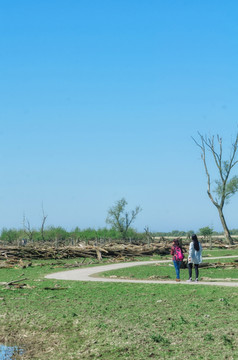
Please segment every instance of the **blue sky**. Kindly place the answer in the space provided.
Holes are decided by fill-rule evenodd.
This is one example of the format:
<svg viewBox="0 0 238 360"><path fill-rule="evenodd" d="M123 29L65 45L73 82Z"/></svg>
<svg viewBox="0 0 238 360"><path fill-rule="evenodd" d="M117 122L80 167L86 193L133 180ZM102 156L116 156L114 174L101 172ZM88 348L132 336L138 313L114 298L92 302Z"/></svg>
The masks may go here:
<svg viewBox="0 0 238 360"><path fill-rule="evenodd" d="M94 227L104 227L108 209L118 200L125 196L130 210L139 204L143 209L133 226L141 232L147 225L151 231L195 230L208 225L218 231L222 230L217 211L211 203L206 193L206 179L198 149L191 138L197 136L197 130L206 135L219 134L224 137L224 146L228 149L237 130L238 52L238 26L237 19L238 5L236 1L162 1L128 0L112 1L50 0L32 1L2 0L0 6L0 197L0 228L22 227L23 213L34 228L40 227L42 215L42 204L48 217L46 225L61 226L70 230L77 226L81 228ZM237 194L225 208L228 227L237 229Z"/></svg>

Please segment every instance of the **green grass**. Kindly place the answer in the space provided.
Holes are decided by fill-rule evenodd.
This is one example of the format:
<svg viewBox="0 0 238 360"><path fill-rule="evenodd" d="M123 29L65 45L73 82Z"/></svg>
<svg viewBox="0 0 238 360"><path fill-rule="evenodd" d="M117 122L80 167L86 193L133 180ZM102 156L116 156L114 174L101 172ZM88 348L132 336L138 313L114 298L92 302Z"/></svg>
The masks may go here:
<svg viewBox="0 0 238 360"><path fill-rule="evenodd" d="M99 274L105 277L116 276L120 278L143 279L156 279L175 280L175 270L172 264L164 265L166 264L160 265L147 265L137 266L126 269L113 270ZM209 278L216 279L216 278L221 279L236 279L238 282L238 269L214 268L205 269L201 268L199 271L199 277ZM188 280L188 269L181 269L180 274L181 280ZM195 277L195 273L193 269L193 277Z"/></svg>
<svg viewBox="0 0 238 360"><path fill-rule="evenodd" d="M223 249L213 248L212 250L206 249L207 250L203 250L203 255L204 257L209 256L213 256L213 257L217 256L221 256L238 255L238 249Z"/></svg>
<svg viewBox="0 0 238 360"><path fill-rule="evenodd" d="M0 281L10 281L19 278L28 278L25 282L30 288L16 289L0 286L0 340L4 343L19 345L26 350L22 359L56 360L101 359L107 360L186 359L205 359L210 360L221 359L237 359L238 339L238 289L234 288L178 285L137 284L61 281L44 279L44 275L56 270L61 271L63 266L53 270L54 261L45 261L45 266L36 266L23 269L19 268L5 269L0 269ZM151 269L157 269L165 273L174 274L174 267L156 266ZM56 289L58 285L62 290L45 290L49 288ZM144 270L152 266L144 266ZM126 271L132 272L132 267Z"/></svg>
<svg viewBox="0 0 238 360"><path fill-rule="evenodd" d="M174 280L176 276L175 275L175 270L171 259L171 263L145 265L122 269L104 272L99 275L105 277L116 276L120 278L143 279L159 279ZM201 277L214 279L218 278L219 279L237 279L238 282L238 268L223 268L221 263L232 263L236 259L228 258L226 256L233 255L237 255L238 260L238 250L237 249L233 250L210 250L203 253L204 257L209 255L213 257L218 256L224 256L223 258L219 259L207 259L203 262L210 263L216 263L218 268L211 268L207 269L203 268L199 269L199 276ZM186 268L180 270L181 280L188 280L188 269ZM193 269L193 276L195 273ZM156 258L152 259L156 261Z"/></svg>

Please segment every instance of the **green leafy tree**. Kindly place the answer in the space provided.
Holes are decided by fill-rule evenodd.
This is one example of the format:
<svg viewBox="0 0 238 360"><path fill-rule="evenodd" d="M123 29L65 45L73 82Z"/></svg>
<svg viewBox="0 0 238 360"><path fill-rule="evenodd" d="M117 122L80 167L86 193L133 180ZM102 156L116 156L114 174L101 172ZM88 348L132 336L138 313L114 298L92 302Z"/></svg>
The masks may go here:
<svg viewBox="0 0 238 360"><path fill-rule="evenodd" d="M69 236L68 232L63 228L59 226L60 227L49 226L44 232L45 240L50 241L48 242L53 242L55 241L60 242L64 242Z"/></svg>
<svg viewBox="0 0 238 360"><path fill-rule="evenodd" d="M3 228L1 232L1 241L2 241L6 243L12 244L16 242L18 242L17 241L19 237L19 231L15 229L9 229Z"/></svg>
<svg viewBox="0 0 238 360"><path fill-rule="evenodd" d="M142 210L140 206L136 206L136 208L130 212L126 211L126 208L127 202L124 197L116 202L114 206L111 207L108 211L108 215L106 219L106 223L109 224L121 234L123 240L127 240L128 238L128 233L131 225L135 220L137 216Z"/></svg>
<svg viewBox="0 0 238 360"><path fill-rule="evenodd" d="M204 227L199 229L199 232L201 235L202 236L205 238L206 238L212 235L213 233L213 229L207 226L208 227Z"/></svg>
<svg viewBox="0 0 238 360"><path fill-rule="evenodd" d="M204 227L199 229L199 233L205 238L203 239L209 239L210 245L210 249L212 249L212 239L213 229L207 226L208 227Z"/></svg>
<svg viewBox="0 0 238 360"><path fill-rule="evenodd" d="M201 135L202 134L198 133L200 140L199 142L193 138L196 145L200 148L201 152L201 157L203 161L205 171L207 179L207 193L213 205L217 208L222 225L224 230L224 234L229 244L233 244L233 240L231 236L224 216L223 209L224 206L229 200L238 190L238 178L236 175L231 178L230 179L231 171L235 166L238 162L237 158L236 160L238 145L238 132L234 141L231 146L230 156L228 160L223 160L223 144L222 139L218 134L215 142L214 136L209 137ZM216 188L212 191L211 188L211 178L207 163L207 151L211 156L216 167L218 175L218 179L215 179Z"/></svg>

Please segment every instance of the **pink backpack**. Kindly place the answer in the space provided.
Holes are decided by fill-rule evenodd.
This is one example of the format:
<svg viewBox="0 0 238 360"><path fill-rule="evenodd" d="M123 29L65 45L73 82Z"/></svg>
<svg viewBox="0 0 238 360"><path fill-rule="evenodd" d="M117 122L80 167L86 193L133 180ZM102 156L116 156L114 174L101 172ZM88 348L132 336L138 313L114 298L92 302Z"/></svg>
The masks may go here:
<svg viewBox="0 0 238 360"><path fill-rule="evenodd" d="M178 246L177 246L173 249L175 249L175 253L174 253L176 261L182 261L184 258L184 256L180 247Z"/></svg>

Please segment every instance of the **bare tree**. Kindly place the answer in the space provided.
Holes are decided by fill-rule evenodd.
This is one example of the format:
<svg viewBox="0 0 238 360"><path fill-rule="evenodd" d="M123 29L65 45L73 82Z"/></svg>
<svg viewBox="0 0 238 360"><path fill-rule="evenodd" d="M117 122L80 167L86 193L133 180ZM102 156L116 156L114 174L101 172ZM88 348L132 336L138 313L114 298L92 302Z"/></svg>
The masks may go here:
<svg viewBox="0 0 238 360"><path fill-rule="evenodd" d="M111 207L108 211L108 215L106 221L106 223L110 224L114 228L122 234L122 237L125 241L127 238L127 233L130 226L135 219L138 214L142 210L140 206L136 206L135 210L132 210L131 213L130 213L124 210L127 204L126 200L123 197L122 199L117 201L115 205Z"/></svg>
<svg viewBox="0 0 238 360"><path fill-rule="evenodd" d="M45 215L44 210L43 203L42 206L42 218L41 229L41 233L42 241L45 241L44 234L44 228L46 220L48 215Z"/></svg>
<svg viewBox="0 0 238 360"><path fill-rule="evenodd" d="M148 244L149 244L154 241L153 235L152 234L149 230L149 227L147 226L146 225L144 229L145 233L145 236L147 240Z"/></svg>
<svg viewBox="0 0 238 360"><path fill-rule="evenodd" d="M236 158L238 146L238 134L237 132L236 137L231 147L230 157L229 160L223 160L223 146L222 139L218 134L216 138L218 144L215 144L215 140L214 136L209 137L201 135L202 134L198 133L200 140L199 142L192 137L196 145L200 148L201 152L201 158L202 158L207 178L207 193L212 203L214 204L218 211L219 215L224 231L225 237L229 244L233 244L233 240L228 229L225 218L223 212L223 208L225 203L227 203L231 196L235 194L238 190L238 177L234 176L229 180L230 175L231 171L238 162ZM207 164L206 153L206 149L210 152L215 163L219 175L219 179L215 181L216 187L213 191L214 195L212 194L211 185L211 179Z"/></svg>
<svg viewBox="0 0 238 360"><path fill-rule="evenodd" d="M28 238L29 241L33 241L34 230L32 229L29 221L25 216L25 214L23 214L23 224L24 232Z"/></svg>

